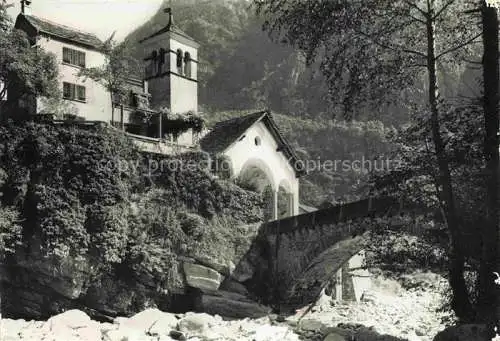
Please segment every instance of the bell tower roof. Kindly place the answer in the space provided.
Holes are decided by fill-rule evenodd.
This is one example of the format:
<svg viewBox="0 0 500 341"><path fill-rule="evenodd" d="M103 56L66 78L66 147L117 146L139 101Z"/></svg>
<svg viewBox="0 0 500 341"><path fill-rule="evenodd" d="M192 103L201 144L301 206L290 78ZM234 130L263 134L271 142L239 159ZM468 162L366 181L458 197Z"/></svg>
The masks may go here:
<svg viewBox="0 0 500 341"><path fill-rule="evenodd" d="M195 48L199 48L199 44L195 40L195 39L191 37L183 31L176 26L175 26L173 18L173 11L170 7L163 10L164 13L168 13L169 17L167 25L158 31L154 33L139 41L141 43L142 43L150 39L158 36L164 34L169 34L171 38L176 39L186 44Z"/></svg>

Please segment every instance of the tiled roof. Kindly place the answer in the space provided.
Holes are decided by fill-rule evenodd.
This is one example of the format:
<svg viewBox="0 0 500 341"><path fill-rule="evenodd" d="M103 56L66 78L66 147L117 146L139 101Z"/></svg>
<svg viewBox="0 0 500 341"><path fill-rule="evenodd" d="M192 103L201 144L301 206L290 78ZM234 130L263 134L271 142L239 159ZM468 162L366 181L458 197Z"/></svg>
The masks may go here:
<svg viewBox="0 0 500 341"><path fill-rule="evenodd" d="M266 126L275 139L278 144L278 149L283 152L292 165L298 175L302 175L305 173L296 169L295 165L298 158L290 144L286 140L279 130L270 113L266 111L262 111L216 123L212 130L200 140L200 146L203 151L213 154L222 153L241 137L249 128L261 120Z"/></svg>
<svg viewBox="0 0 500 341"><path fill-rule="evenodd" d="M44 33L53 37L60 38L84 45L90 47L98 49L104 44L98 37L93 34L85 32L80 31L76 29L56 23L31 15L26 15L20 14L18 19L23 18L30 24L40 33Z"/></svg>
<svg viewBox="0 0 500 341"><path fill-rule="evenodd" d="M264 111L251 114L216 123L212 130L200 140L200 145L203 150L210 153L220 153L226 150L229 146L243 135L250 127L261 119L266 114Z"/></svg>

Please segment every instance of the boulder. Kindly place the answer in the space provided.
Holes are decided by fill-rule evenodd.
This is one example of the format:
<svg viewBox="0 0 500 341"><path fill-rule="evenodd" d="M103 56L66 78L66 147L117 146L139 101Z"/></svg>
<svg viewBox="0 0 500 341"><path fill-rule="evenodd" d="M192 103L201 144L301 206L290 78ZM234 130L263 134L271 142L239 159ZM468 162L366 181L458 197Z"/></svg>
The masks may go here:
<svg viewBox="0 0 500 341"><path fill-rule="evenodd" d="M246 259L243 259L236 267L231 276L232 278L238 282L242 283L252 278L254 274L255 270L253 265Z"/></svg>
<svg viewBox="0 0 500 341"><path fill-rule="evenodd" d="M243 295L247 295L248 291L246 287L242 284L230 278L228 278L220 285L220 290L237 293Z"/></svg>
<svg viewBox="0 0 500 341"><path fill-rule="evenodd" d="M214 325L216 321L215 321L214 317L205 313L197 314L192 314L188 313L185 317L180 320L178 324L178 330L189 336L194 335L200 335L207 331L210 327Z"/></svg>
<svg viewBox="0 0 500 341"><path fill-rule="evenodd" d="M62 328L68 328L73 329L86 327L91 326L92 322L89 316L85 313L79 310L70 310L61 314L51 317L47 322L49 325L51 330Z"/></svg>
<svg viewBox="0 0 500 341"><path fill-rule="evenodd" d="M258 327L252 331L250 340L257 341L275 341L279 340L288 341L298 341L300 340L299 336L286 327L276 326L263 325Z"/></svg>
<svg viewBox="0 0 500 341"><path fill-rule="evenodd" d="M46 336L50 334L50 328L49 324L39 321L28 321L23 327L23 329L18 332L18 336L16 340L43 340Z"/></svg>
<svg viewBox="0 0 500 341"><path fill-rule="evenodd" d="M406 338L404 339L390 335L386 335L386 334L383 335L374 330L369 328L364 327L356 331L354 335L354 339L358 341L374 341L372 340L381 341L398 341L405 340L410 341L410 340Z"/></svg>
<svg viewBox="0 0 500 341"><path fill-rule="evenodd" d="M143 331L125 326L121 326L115 330L109 330L102 333L102 340L105 341L151 341L155 339L146 335Z"/></svg>
<svg viewBox="0 0 500 341"><path fill-rule="evenodd" d="M173 314L165 313L157 309L147 309L135 315L124 321L123 325L146 332L150 331L150 330L156 322L160 321L165 324L168 328L176 328L177 320Z"/></svg>
<svg viewBox="0 0 500 341"><path fill-rule="evenodd" d="M350 337L339 334L335 332L328 334L324 339L324 341L349 341L350 339Z"/></svg>
<svg viewBox="0 0 500 341"><path fill-rule="evenodd" d="M214 270L210 268L201 265L189 263L184 263L183 266L185 276L187 284L192 287L197 288L203 291L214 291L218 289L220 285L224 278L221 274Z"/></svg>
<svg viewBox="0 0 500 341"><path fill-rule="evenodd" d="M225 276L229 276L234 271L235 267L234 263L230 261L226 263L218 261L218 260L212 257L202 255L198 256L193 256L197 263L204 266L208 267L216 271Z"/></svg>
<svg viewBox="0 0 500 341"><path fill-rule="evenodd" d="M481 341L492 340L488 337L486 327L485 325L473 324L466 324L464 325L456 326L452 326L447 328L440 332L434 337L433 341Z"/></svg>
<svg viewBox="0 0 500 341"><path fill-rule="evenodd" d="M320 331L325 329L326 327L322 322L314 319L304 319L299 322L299 325L300 329L308 331L320 332Z"/></svg>
<svg viewBox="0 0 500 341"><path fill-rule="evenodd" d="M152 308L143 311L129 318L119 317L114 319L113 324L119 326L114 329L126 328L136 330L149 335L156 336L167 336L171 330L176 328L178 320L174 314L168 313L157 309Z"/></svg>
<svg viewBox="0 0 500 341"><path fill-rule="evenodd" d="M176 330L171 330L169 334L169 337L175 340L183 341L187 340L186 339L185 335L181 332Z"/></svg>
<svg viewBox="0 0 500 341"><path fill-rule="evenodd" d="M352 339L352 331L336 327L327 327L329 328L324 328L321 332L323 333L322 334L326 335L324 341L347 341Z"/></svg>
<svg viewBox="0 0 500 341"><path fill-rule="evenodd" d="M164 313L149 329L148 334L155 336L170 335L171 331L176 329L178 323L178 319L172 314Z"/></svg>
<svg viewBox="0 0 500 341"><path fill-rule="evenodd" d="M271 309L252 301L244 296L238 294L219 291L213 294L202 294L199 303L198 309L209 314L232 318L257 318L265 316L271 313Z"/></svg>
<svg viewBox="0 0 500 341"><path fill-rule="evenodd" d="M97 322L93 326L89 326L77 329L77 333L76 333L81 341L101 341L102 337L102 333Z"/></svg>
<svg viewBox="0 0 500 341"><path fill-rule="evenodd" d="M16 339L18 338L18 333L25 329L28 324L29 323L24 320L22 320L0 319L0 330L2 331L1 335L5 338L13 337L11 338Z"/></svg>

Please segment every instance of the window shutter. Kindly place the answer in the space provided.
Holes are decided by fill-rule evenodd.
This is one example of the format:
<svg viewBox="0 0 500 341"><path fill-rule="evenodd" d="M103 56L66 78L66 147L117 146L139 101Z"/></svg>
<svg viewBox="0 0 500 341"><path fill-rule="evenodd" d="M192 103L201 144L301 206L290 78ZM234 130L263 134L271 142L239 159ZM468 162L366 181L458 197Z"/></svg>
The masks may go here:
<svg viewBox="0 0 500 341"><path fill-rule="evenodd" d="M78 100L86 101L86 88L83 86L77 86L77 92Z"/></svg>
<svg viewBox="0 0 500 341"><path fill-rule="evenodd" d="M71 93L70 84L65 82L63 84L63 97L66 98L71 98Z"/></svg>
<svg viewBox="0 0 500 341"><path fill-rule="evenodd" d="M85 59L86 56L84 52L79 52L78 55L79 58L78 63L79 66L84 67L86 66Z"/></svg>
<svg viewBox="0 0 500 341"><path fill-rule="evenodd" d="M176 64L178 68L182 68L182 64L183 60L182 52L179 48L177 51L177 55Z"/></svg>
<svg viewBox="0 0 500 341"><path fill-rule="evenodd" d="M189 52L185 52L184 57L184 73L186 76L187 77L191 77L191 57Z"/></svg>
<svg viewBox="0 0 500 341"><path fill-rule="evenodd" d="M70 52L68 48L63 47L63 62L68 63L72 62L71 61L70 56Z"/></svg>

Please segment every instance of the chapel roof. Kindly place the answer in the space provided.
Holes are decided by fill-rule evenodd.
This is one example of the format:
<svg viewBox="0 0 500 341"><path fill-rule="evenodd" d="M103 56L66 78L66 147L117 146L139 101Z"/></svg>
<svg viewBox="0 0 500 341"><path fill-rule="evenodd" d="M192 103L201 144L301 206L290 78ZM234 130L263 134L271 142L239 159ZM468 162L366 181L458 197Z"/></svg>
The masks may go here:
<svg viewBox="0 0 500 341"><path fill-rule="evenodd" d="M228 149L232 144L240 139L250 127L259 122L263 122L270 132L278 144L278 150L284 153L286 158L292 165L292 167L298 176L306 174L305 172L296 168L295 166L299 160L293 148L281 133L270 112L266 111L262 111L234 118L216 123L212 130L200 140L200 146L203 151L213 154L221 153Z"/></svg>

